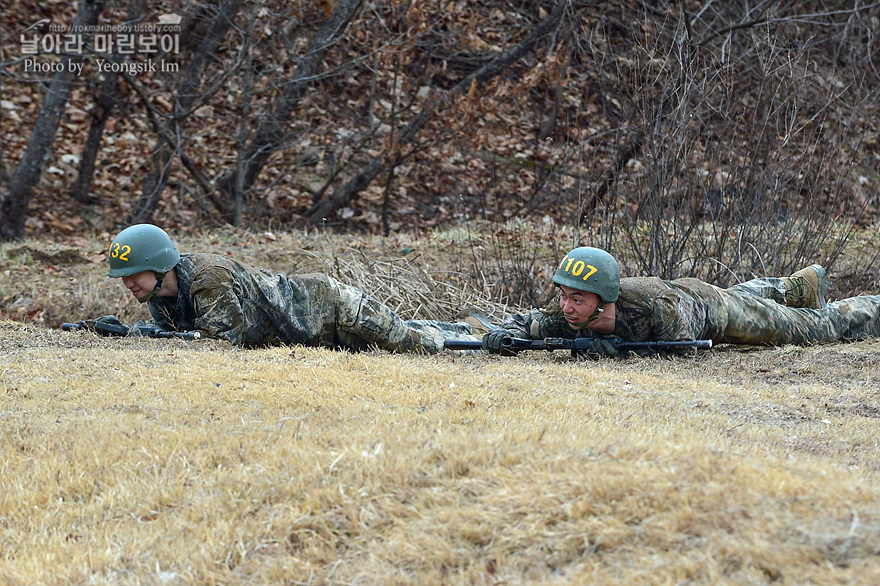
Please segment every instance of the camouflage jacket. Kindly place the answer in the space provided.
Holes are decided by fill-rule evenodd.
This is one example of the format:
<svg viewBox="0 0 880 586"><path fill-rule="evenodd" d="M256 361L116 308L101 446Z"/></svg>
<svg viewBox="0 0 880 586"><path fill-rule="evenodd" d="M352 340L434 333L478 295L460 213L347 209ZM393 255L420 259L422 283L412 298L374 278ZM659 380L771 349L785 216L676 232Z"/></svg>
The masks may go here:
<svg viewBox="0 0 880 586"><path fill-rule="evenodd" d="M763 345L806 344L874 338L880 336L880 295L859 296L836 301L821 309L794 308L786 306L786 288L782 279L773 277L758 278L724 289L693 278L684 278L668 281L653 277L632 277L621 279L620 294L616 307L615 335L630 341L711 339L715 343ZM591 330L572 331L558 306L543 310L534 309L527 313L509 316L501 326L519 336L534 339L549 337L575 338L596 336Z"/></svg>
<svg viewBox="0 0 880 586"><path fill-rule="evenodd" d="M167 330L198 331L209 337L225 339L234 344L249 347L289 344L336 347L358 350L373 346L390 351L441 351L444 339L473 339L471 326L464 323L451 323L428 320L403 320L388 307L371 298L358 288L343 284L324 274L285 275L254 268L226 256L200 253L184 253L175 268L178 285L177 298L154 297L147 306L157 326Z"/></svg>
<svg viewBox="0 0 880 586"><path fill-rule="evenodd" d="M235 344L249 347L271 345L287 342L317 345L332 343L335 317L331 304L321 303L322 294L328 294L329 283L324 277L307 275L295 280L263 270L255 269L231 258L219 255L183 253L176 268L178 287L177 299L155 298L149 302L149 310L156 324L164 329L183 331L199 331L208 336L225 339Z"/></svg>
<svg viewBox="0 0 880 586"><path fill-rule="evenodd" d="M621 279L619 299L616 304L616 319L614 335L630 341L667 340L719 339L721 333L715 325L721 321L717 314L724 309L722 300L716 288L696 279L687 278L669 281L653 277L631 277ZM549 337L573 338L578 337L594 337L596 333L588 329L574 331L565 319L559 305L543 309L534 309L527 313L510 316L504 320L502 327L513 332L518 336L534 339Z"/></svg>

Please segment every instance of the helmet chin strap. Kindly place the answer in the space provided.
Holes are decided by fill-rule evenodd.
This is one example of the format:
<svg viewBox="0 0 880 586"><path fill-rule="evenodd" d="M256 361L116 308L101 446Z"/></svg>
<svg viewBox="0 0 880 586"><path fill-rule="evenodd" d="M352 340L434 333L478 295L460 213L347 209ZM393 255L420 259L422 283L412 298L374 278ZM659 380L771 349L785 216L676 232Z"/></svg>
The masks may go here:
<svg viewBox="0 0 880 586"><path fill-rule="evenodd" d="M584 325L585 327L597 320L602 312L604 312L604 306L607 304L603 301L596 309L593 313L587 320Z"/></svg>
<svg viewBox="0 0 880 586"><path fill-rule="evenodd" d="M139 300L140 303L145 303L156 297L158 293L162 286L163 279L166 273L154 272L157 278L157 282L154 288L150 293Z"/></svg>

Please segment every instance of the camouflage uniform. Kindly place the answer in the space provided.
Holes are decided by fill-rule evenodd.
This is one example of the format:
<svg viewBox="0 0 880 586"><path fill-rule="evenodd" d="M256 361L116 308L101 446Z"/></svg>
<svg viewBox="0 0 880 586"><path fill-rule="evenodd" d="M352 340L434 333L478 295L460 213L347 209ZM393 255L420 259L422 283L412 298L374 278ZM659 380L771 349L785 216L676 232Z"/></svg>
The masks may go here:
<svg viewBox="0 0 880 586"><path fill-rule="evenodd" d="M444 338L476 340L470 325L422 320L404 321L386 306L372 299L359 289L345 285L328 276L319 274L287 276L256 269L225 256L198 253L183 254L175 267L178 284L178 298L156 297L149 301L149 310L156 324L164 329L182 331L199 331L208 336L225 339L234 344L249 347L289 344L336 347L358 350L374 346L385 350L401 352L425 350L432 353L442 350Z"/></svg>
<svg viewBox="0 0 880 586"><path fill-rule="evenodd" d="M715 343L762 345L805 344L870 338L880 336L880 295L860 296L835 302L822 309L801 309L786 306L785 285L780 278L759 278L724 289L693 278L685 278L669 281L653 277L629 277L620 280L620 295L616 305L615 335L631 341L664 341L710 339ZM549 337L591 337L597 335L588 329L576 332L568 324L558 306L554 309L532 311L506 318L501 326L518 336L533 339Z"/></svg>

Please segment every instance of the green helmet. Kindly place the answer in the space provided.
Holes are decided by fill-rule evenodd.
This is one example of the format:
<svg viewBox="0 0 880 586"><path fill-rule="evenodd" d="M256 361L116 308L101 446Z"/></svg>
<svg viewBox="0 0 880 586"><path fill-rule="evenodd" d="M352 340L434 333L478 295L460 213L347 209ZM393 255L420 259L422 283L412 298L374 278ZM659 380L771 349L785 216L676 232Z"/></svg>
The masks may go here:
<svg viewBox="0 0 880 586"><path fill-rule="evenodd" d="M112 278L129 276L144 271L155 271L160 281L164 275L178 263L180 256L172 241L165 231L158 227L150 224L138 224L126 228L117 235L111 244L108 253L108 257L110 268L108 276Z"/></svg>
<svg viewBox="0 0 880 586"><path fill-rule="evenodd" d="M620 273L617 261L608 253L600 249L591 247L580 247L570 251L562 260L557 269L552 281L557 285L561 285L581 291L591 292L599 296L602 301L608 303L614 303L618 300L620 281Z"/></svg>

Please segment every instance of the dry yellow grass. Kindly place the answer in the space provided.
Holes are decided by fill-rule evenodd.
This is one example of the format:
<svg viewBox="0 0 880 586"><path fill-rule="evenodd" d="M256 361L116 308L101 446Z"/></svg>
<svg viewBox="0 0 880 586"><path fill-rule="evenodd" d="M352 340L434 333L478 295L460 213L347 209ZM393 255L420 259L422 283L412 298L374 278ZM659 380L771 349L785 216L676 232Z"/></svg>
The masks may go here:
<svg viewBox="0 0 880 586"><path fill-rule="evenodd" d="M877 343L740 351L722 347L694 359L635 359L623 361L575 361L561 353L528 353L512 358L447 353L437 356L345 353L299 347L244 351L213 341L111 339L0 321L0 582L7 584L547 584L871 584L880 582L880 463Z"/></svg>

